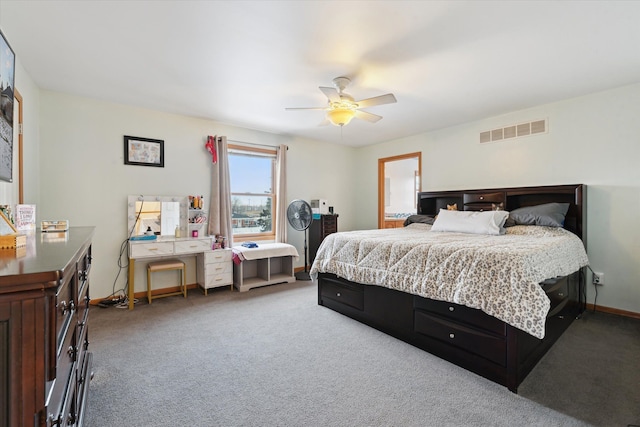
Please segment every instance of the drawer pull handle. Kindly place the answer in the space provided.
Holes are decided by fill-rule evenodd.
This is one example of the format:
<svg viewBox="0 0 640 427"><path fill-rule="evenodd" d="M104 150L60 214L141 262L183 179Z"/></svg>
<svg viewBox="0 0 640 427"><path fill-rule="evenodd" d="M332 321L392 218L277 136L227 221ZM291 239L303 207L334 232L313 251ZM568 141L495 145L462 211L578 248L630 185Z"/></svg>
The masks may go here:
<svg viewBox="0 0 640 427"><path fill-rule="evenodd" d="M61 301L60 306L61 311L62 315L65 315L67 313L68 309L66 301Z"/></svg>
<svg viewBox="0 0 640 427"><path fill-rule="evenodd" d="M484 200L484 197L482 196L479 197L480 200Z"/></svg>
<svg viewBox="0 0 640 427"><path fill-rule="evenodd" d="M558 294L559 297L563 297L564 295L565 294L561 292L559 293Z"/></svg>
<svg viewBox="0 0 640 427"><path fill-rule="evenodd" d="M57 418L54 416L55 415L50 413L48 418L49 418L50 425L53 427L54 426L60 426L62 421L61 416L60 414Z"/></svg>
<svg viewBox="0 0 640 427"><path fill-rule="evenodd" d="M455 338L455 334L454 333L450 333L449 336L449 338L453 339Z"/></svg>
<svg viewBox="0 0 640 427"><path fill-rule="evenodd" d="M451 306L449 306L449 311L453 312L455 309L455 307Z"/></svg>
<svg viewBox="0 0 640 427"><path fill-rule="evenodd" d="M336 295L337 297L341 297L341 293L339 292L337 292Z"/></svg>
<svg viewBox="0 0 640 427"><path fill-rule="evenodd" d="M223 278L217 278L214 280L219 281L223 280L221 279Z"/></svg>
<svg viewBox="0 0 640 427"><path fill-rule="evenodd" d="M157 248L148 248L148 251L156 251L159 249Z"/></svg>

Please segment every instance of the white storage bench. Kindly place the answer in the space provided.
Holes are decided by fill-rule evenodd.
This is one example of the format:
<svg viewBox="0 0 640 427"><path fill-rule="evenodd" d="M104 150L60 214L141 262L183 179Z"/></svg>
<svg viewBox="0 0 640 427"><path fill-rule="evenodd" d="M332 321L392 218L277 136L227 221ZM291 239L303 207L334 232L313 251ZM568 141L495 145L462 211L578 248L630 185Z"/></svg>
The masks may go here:
<svg viewBox="0 0 640 427"><path fill-rule="evenodd" d="M287 283L296 281L294 273L294 257L297 261L299 257L297 250L294 246L283 243L258 243L258 248L248 248L241 246L234 246L233 285L241 292L257 287L279 283ZM242 261L237 263L238 258Z"/></svg>

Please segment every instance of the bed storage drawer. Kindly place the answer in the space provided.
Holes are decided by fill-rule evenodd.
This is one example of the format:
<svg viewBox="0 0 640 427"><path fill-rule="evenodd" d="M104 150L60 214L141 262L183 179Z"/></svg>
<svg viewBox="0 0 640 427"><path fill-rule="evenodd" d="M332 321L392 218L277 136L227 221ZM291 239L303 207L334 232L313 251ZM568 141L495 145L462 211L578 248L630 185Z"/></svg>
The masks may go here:
<svg viewBox="0 0 640 427"><path fill-rule="evenodd" d="M330 278L324 278L319 282L320 290L320 298L327 298L340 303L350 306L359 310L363 310L364 304L363 289L348 284L348 283Z"/></svg>
<svg viewBox="0 0 640 427"><path fill-rule="evenodd" d="M486 314L480 310L467 307L457 304L444 301L439 301L416 296L414 299L414 308L418 311L423 311L427 314L434 314L445 318L456 323L463 323L476 329L480 329L503 336L506 336L506 324L502 321Z"/></svg>
<svg viewBox="0 0 640 427"><path fill-rule="evenodd" d="M506 366L506 341L505 337L467 326L437 315L430 314L417 309L414 313L414 328L415 332L422 334L478 355L502 366Z"/></svg>
<svg viewBox="0 0 640 427"><path fill-rule="evenodd" d="M562 277L558 277L553 279L548 279L540 283L540 284L550 300L551 303L548 317L553 316L560 312L568 302L569 298L568 278L566 276Z"/></svg>

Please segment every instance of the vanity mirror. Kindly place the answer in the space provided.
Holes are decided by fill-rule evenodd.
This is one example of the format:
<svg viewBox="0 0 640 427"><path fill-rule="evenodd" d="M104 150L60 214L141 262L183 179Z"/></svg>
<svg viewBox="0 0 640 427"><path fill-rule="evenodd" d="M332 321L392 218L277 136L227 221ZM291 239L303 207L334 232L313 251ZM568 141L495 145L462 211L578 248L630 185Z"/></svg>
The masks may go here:
<svg viewBox="0 0 640 427"><path fill-rule="evenodd" d="M188 211L188 197L184 196L136 196L130 195L128 198L128 231L131 236L137 236L144 235L150 227L152 234L161 235L175 235L176 227L180 228L181 233L186 233L185 228L187 223Z"/></svg>

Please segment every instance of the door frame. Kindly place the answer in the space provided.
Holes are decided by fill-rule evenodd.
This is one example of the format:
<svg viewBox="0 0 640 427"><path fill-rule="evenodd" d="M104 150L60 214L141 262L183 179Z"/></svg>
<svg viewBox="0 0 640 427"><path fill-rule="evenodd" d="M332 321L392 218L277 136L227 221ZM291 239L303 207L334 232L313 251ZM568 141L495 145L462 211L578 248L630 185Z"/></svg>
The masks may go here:
<svg viewBox="0 0 640 427"><path fill-rule="evenodd" d="M378 159L378 228L382 229L386 227L384 223L385 219L384 209L385 207L385 190L384 186L385 176L385 169L386 163L406 159L417 158L418 162L419 186L418 191L421 191L422 178L421 157L422 152L415 152L411 153ZM417 211L417 205L416 207L416 213Z"/></svg>

